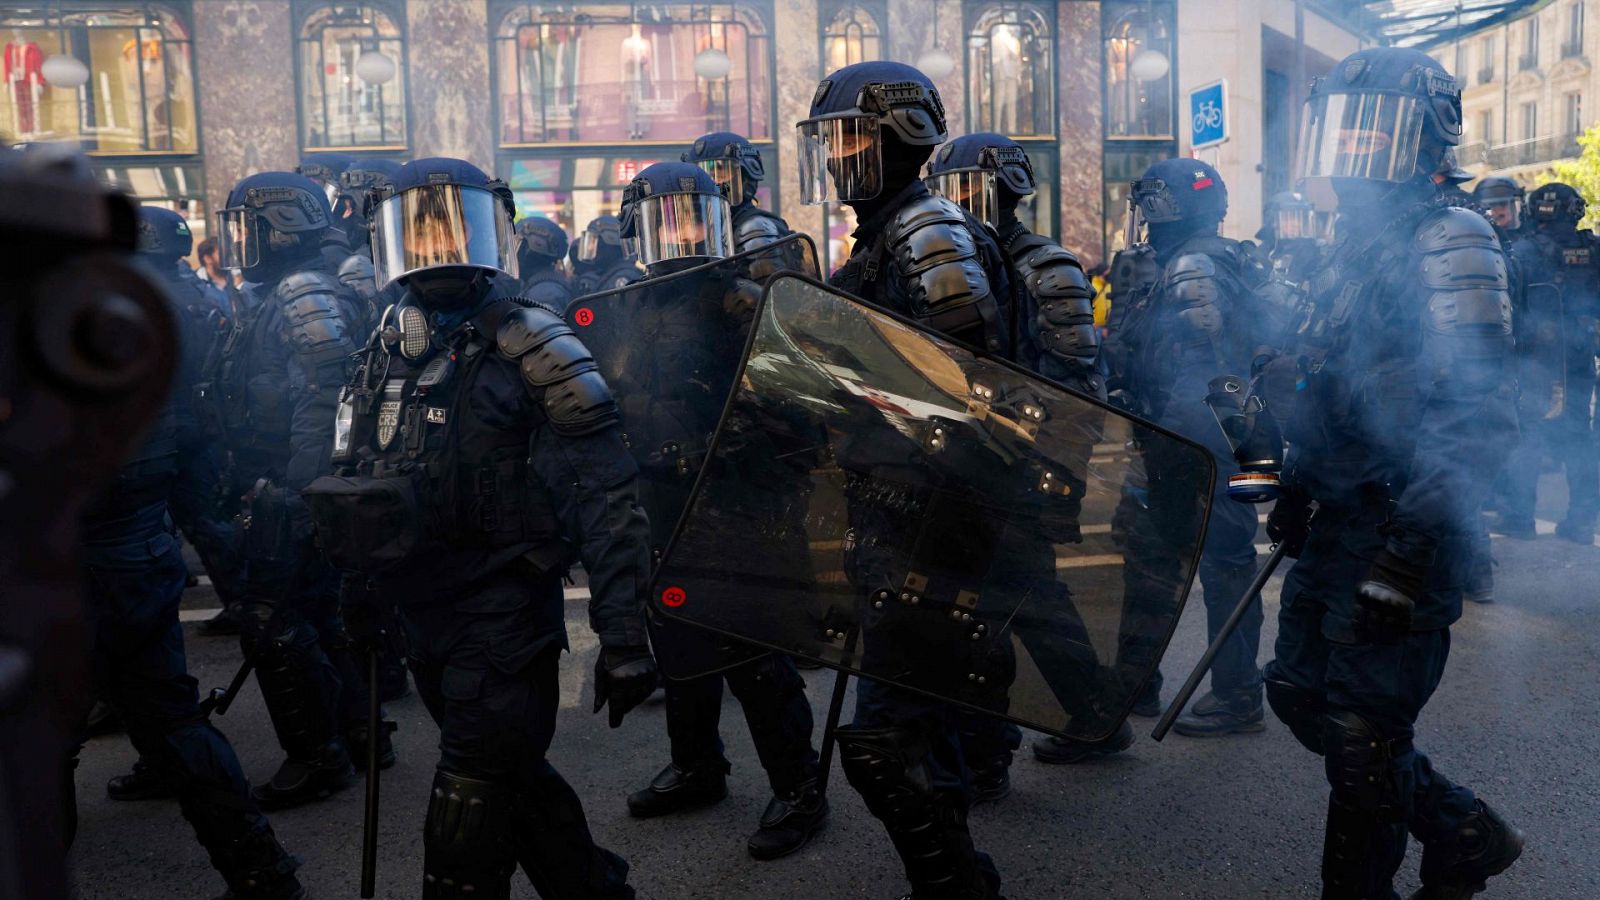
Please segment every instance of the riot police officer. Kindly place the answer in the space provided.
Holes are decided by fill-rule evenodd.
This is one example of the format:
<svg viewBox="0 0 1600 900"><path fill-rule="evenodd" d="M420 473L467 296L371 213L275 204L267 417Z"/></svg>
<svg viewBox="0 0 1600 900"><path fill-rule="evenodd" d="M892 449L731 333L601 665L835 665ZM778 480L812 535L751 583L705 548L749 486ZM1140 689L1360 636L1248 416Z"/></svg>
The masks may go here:
<svg viewBox="0 0 1600 900"><path fill-rule="evenodd" d="M190 235L181 215L148 206L140 210L140 249L148 271L167 287L180 328L183 356L170 403L136 455L121 469L115 482L85 515L86 564L95 637L95 670L101 689L122 716L142 761L133 774L112 780L107 790L115 800L176 794L181 810L230 888L225 896L239 900L295 898L306 896L294 874L299 862L282 848L255 800L231 745L200 710L196 681L188 674L178 611L188 572L171 522L182 479L192 478L197 439L188 400L206 345L194 339L207 333L194 327L187 304L204 303L192 278L179 279L175 252ZM231 566L231 547L204 542L212 559L220 551ZM216 466L203 461L198 468L214 477ZM203 528L190 534L222 538ZM209 505L196 514L210 514Z"/></svg>
<svg viewBox="0 0 1600 900"><path fill-rule="evenodd" d="M342 175L358 162L355 156L343 152L330 151L306 154L294 171L308 178L322 190L329 205L333 226L322 233L320 251L328 268L336 273L347 258L365 241L365 236L353 237L345 228L346 217L352 212L353 199L343 194L340 182Z"/></svg>
<svg viewBox="0 0 1600 900"><path fill-rule="evenodd" d="M528 216L519 221L516 228L519 239L517 253L522 296L548 308L564 311L573 295L566 275L556 267L566 256L569 242L566 233L556 222L542 216Z"/></svg>
<svg viewBox="0 0 1600 900"><path fill-rule="evenodd" d="M367 307L367 325L375 323L379 309L388 303L379 298L373 267L369 230L365 207L368 194L390 184L400 165L388 159L356 159L338 175L338 193L332 203L337 226L344 232L350 253L335 269L339 278Z"/></svg>
<svg viewBox="0 0 1600 900"><path fill-rule="evenodd" d="M1299 193L1286 191L1274 194L1266 204L1263 225L1257 236L1277 271L1294 284L1304 283L1315 269L1321 250L1317 227L1315 207Z"/></svg>
<svg viewBox="0 0 1600 900"><path fill-rule="evenodd" d="M690 150L681 155L682 162L696 164L707 172L723 189L730 204L733 235L733 254L740 254L778 242L793 232L782 218L760 206L756 194L764 175L764 166L758 150L743 136L730 132L713 132L697 138ZM774 267L757 262L751 274L757 281L763 281L774 272Z"/></svg>
<svg viewBox="0 0 1600 900"><path fill-rule="evenodd" d="M895 62L867 62L837 70L819 82L807 119L797 124L802 201L811 205L837 200L852 207L859 222L850 258L830 279L834 286L907 316L951 338L997 355L1010 355L1010 286L998 247L982 226L955 203L932 195L920 177L923 166L947 135L943 104L929 77L913 67ZM970 791L955 708L867 678L858 682L855 720L837 731L842 766L849 781L890 834L916 898L990 898L998 896L1000 878L988 856L976 850L966 823Z"/></svg>
<svg viewBox="0 0 1600 900"><path fill-rule="evenodd" d="M726 777L730 768L718 730L725 681L739 702L773 793L747 849L757 859L774 859L798 850L825 825L830 809L818 786L818 757L810 742L813 719L803 680L789 656L767 653L723 664L718 642L679 624L655 621L651 636L659 655L695 656L699 670L714 674L665 680L665 705L672 760L647 787L628 796L628 808L635 817L648 818L713 804L726 798ZM653 304L653 339L671 359L682 361L705 347L721 347L718 360L737 360L760 288L737 271L708 273L703 280L681 279L659 295L650 292L651 280L730 256L737 230L723 186L694 164L665 162L646 167L626 189L621 211L622 237L637 241L648 278L636 286L641 303ZM683 393L705 390L704 408L720 411L735 373L730 365L725 373L726 382L663 386L659 396L619 396L627 425L633 415L652 418L687 401ZM641 466L645 487L662 495L681 493L684 483L675 465L650 465L648 458ZM663 551L676 520L652 518L653 548ZM674 435L681 445L704 437Z"/></svg>
<svg viewBox="0 0 1600 900"><path fill-rule="evenodd" d="M1422 842L1421 885L1413 900L1469 897L1519 857L1523 838L1468 789L1447 779L1415 745L1415 722L1443 673L1484 495L1515 437L1509 283L1505 258L1492 226L1479 214L1450 205L1433 178L1446 148L1459 144L1462 135L1460 88L1438 62L1416 50L1380 47L1351 54L1312 86L1298 171L1303 179L1321 179L1339 200L1334 249L1314 278L1311 316L1292 355L1305 387L1289 425L1284 497L1269 516L1268 533L1298 558L1284 582L1275 659L1264 670L1272 710L1304 746L1323 757L1330 788L1322 866L1323 898L1388 898L1410 834Z"/></svg>
<svg viewBox="0 0 1600 900"><path fill-rule="evenodd" d="M613 398L585 348L553 310L496 294L494 278L516 274L510 190L463 160L430 157L406 164L372 210L379 277L407 292L368 347L339 404L334 470L307 490L320 539L336 566L368 578L370 590L398 606L409 637L416 688L440 729L440 755L424 825L423 898L508 897L510 876L519 863L541 897L632 898L625 861L593 843L578 796L545 758L556 723L558 658L567 647L562 579L575 551L589 577L591 620L602 644L595 668L596 713L609 701L611 727L653 690L656 672L646 637L641 600L649 578L648 524L636 501L636 466L622 443Z"/></svg>
<svg viewBox="0 0 1600 900"><path fill-rule="evenodd" d="M1591 408L1596 385L1595 365L1597 320L1600 316L1600 239L1592 232L1577 227L1587 208L1582 196L1569 185L1553 182L1528 193L1526 210L1532 225L1531 240L1537 249L1538 261L1527 277L1530 283L1551 282L1560 289L1566 345L1565 397L1561 413L1553 423L1550 436L1552 453L1565 471L1568 490L1568 510L1555 532L1559 537L1583 545L1593 544L1595 519L1600 509L1600 481Z"/></svg>
<svg viewBox="0 0 1600 900"><path fill-rule="evenodd" d="M1145 301L1146 312L1135 322L1125 321L1121 339L1132 347L1126 375L1137 410L1155 422L1210 448L1220 473L1238 472L1233 450L1206 403L1213 379L1224 376L1249 377L1256 354L1278 341L1271 328L1275 313L1255 291L1268 281L1268 271L1251 246L1218 235L1228 208L1227 188L1216 170L1202 161L1184 158L1156 162L1133 184L1129 201L1145 226L1148 243L1162 271ZM1175 730L1189 736L1212 736L1264 730L1261 681L1256 662L1263 613L1254 605L1220 652L1212 668L1212 690L1176 721ZM1208 633L1213 639L1255 576L1256 508L1230 499L1230 479L1218 477L1198 572L1206 604ZM1151 560L1139 559L1138 566L1153 565Z"/></svg>
<svg viewBox="0 0 1600 900"><path fill-rule="evenodd" d="M621 235L621 222L616 216L602 214L590 222L569 251L572 265L572 289L575 297L615 289L642 279L645 275L639 267L635 248L631 247Z"/></svg>
<svg viewBox="0 0 1600 900"><path fill-rule="evenodd" d="M219 237L224 266L242 270L245 280L256 283L256 304L234 328L203 390L232 459L231 496L242 497L242 554L244 561L241 646L254 668L279 741L288 757L271 780L255 789L256 800L268 808L282 808L326 796L349 785L353 768L347 741L365 740L367 688L338 619L339 576L316 553L300 491L328 467L337 393L355 345L350 323L357 318L355 300L327 268L322 252L325 233L334 226L325 193L302 175L268 172L249 176L234 187L220 216Z"/></svg>

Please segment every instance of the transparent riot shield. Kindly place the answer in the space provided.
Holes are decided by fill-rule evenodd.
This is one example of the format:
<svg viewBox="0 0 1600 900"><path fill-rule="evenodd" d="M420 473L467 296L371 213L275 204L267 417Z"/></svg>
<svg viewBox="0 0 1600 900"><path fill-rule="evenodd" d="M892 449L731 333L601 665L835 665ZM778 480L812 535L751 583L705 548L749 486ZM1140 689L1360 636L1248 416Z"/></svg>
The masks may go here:
<svg viewBox="0 0 1600 900"><path fill-rule="evenodd" d="M761 288L753 277L760 272L798 271L815 276L815 251L808 236L796 235L779 242L712 263L576 299L566 310L566 319L595 358L619 404L624 439L640 468L640 501L650 518L653 548L659 557L686 504L740 366ZM657 654L664 672L673 677L690 677L723 669L767 652L735 641L679 627L680 635L656 633Z"/></svg>
<svg viewBox="0 0 1600 900"><path fill-rule="evenodd" d="M688 507L657 571L651 602L657 615L1004 717L1037 729L1082 740L1104 738L1118 726L1157 665L1180 615L1199 556L1215 474L1210 454L1202 447L1012 366L980 355L812 280L784 275L769 282L737 382Z"/></svg>

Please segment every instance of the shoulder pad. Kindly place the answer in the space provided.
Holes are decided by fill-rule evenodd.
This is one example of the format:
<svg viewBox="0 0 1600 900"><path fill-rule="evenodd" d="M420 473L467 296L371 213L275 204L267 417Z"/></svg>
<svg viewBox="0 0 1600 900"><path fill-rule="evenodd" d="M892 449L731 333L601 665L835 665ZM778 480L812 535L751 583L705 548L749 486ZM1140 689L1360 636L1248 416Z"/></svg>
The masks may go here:
<svg viewBox="0 0 1600 900"><path fill-rule="evenodd" d="M355 350L349 334L349 326L340 310L340 297L344 287L332 276L320 271L304 271L291 274L280 282L274 292L281 303L288 329L288 340L310 370L347 356Z"/></svg>
<svg viewBox="0 0 1600 900"><path fill-rule="evenodd" d="M1186 253L1175 258L1166 266L1166 275L1169 281L1174 284L1203 279L1214 279L1218 273L1218 268L1214 259L1209 255L1202 253Z"/></svg>
<svg viewBox="0 0 1600 900"><path fill-rule="evenodd" d="M1026 283L1029 293L1038 298L1081 298L1093 300L1094 291L1077 258L1069 251L1046 238L1035 236L1038 241L1015 242L1012 247L1018 252L1014 258L1018 273Z"/></svg>
<svg viewBox="0 0 1600 900"><path fill-rule="evenodd" d="M1418 225L1413 240L1413 248L1418 252L1429 254L1458 247L1477 247L1492 248L1498 251L1500 245L1493 227L1483 216L1461 208L1449 207L1429 212Z"/></svg>
<svg viewBox="0 0 1600 900"><path fill-rule="evenodd" d="M375 270L371 259L364 255L357 253L349 256L341 264L337 272L338 279L346 285L359 288L366 287L376 292L375 275Z"/></svg>
<svg viewBox="0 0 1600 900"><path fill-rule="evenodd" d="M901 209L888 229L887 237L910 300L910 313L942 333L955 334L982 326L983 335L980 339L966 338L993 351L1001 348L997 330L1001 314L998 301L964 210L944 198L922 197Z"/></svg>
<svg viewBox="0 0 1600 900"><path fill-rule="evenodd" d="M559 433L576 436L599 430L617 421L616 403L589 350L559 316L540 306L514 308L503 319L497 333L496 344L502 355L519 361L519 368L529 388L542 393L545 410L553 428Z"/></svg>
<svg viewBox="0 0 1600 900"><path fill-rule="evenodd" d="M964 232L966 225L966 213L962 208L947 199L932 195L926 195L917 198L899 209L888 226L887 235L891 244L900 244L906 235L933 225L960 226Z"/></svg>
<svg viewBox="0 0 1600 900"><path fill-rule="evenodd" d="M543 306L520 306L506 313L496 331L496 346L506 358L516 359L559 335L572 333L560 316Z"/></svg>
<svg viewBox="0 0 1600 900"><path fill-rule="evenodd" d="M761 211L760 213L744 216L734 227L735 253L741 253L772 244L787 236L789 230L783 220Z"/></svg>
<svg viewBox="0 0 1600 900"><path fill-rule="evenodd" d="M314 269L295 272L285 277L279 282L276 291L285 301L291 301L301 296L313 293L322 292L336 295L340 292L342 285L336 278L323 271Z"/></svg>

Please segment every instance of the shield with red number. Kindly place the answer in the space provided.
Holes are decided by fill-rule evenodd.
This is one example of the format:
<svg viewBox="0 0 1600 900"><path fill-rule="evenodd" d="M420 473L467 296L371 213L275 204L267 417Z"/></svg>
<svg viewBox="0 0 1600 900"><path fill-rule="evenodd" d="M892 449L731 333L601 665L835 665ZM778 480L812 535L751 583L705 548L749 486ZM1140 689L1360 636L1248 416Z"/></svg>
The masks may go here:
<svg viewBox="0 0 1600 900"><path fill-rule="evenodd" d="M663 618L889 683L1067 737L1091 741L1113 733L1155 670L1181 612L1200 553L1215 472L1205 448L806 278L780 274L766 290L733 392L653 585L653 612Z"/></svg>
<svg viewBox="0 0 1600 900"><path fill-rule="evenodd" d="M808 236L795 235L774 244L666 276L647 279L616 290L577 298L566 310L566 319L594 356L619 405L624 439L640 468L640 501L650 518L653 547L659 557L688 500L712 435L733 387L761 290L756 276L797 267L803 274L816 275L814 248ZM662 671L670 677L698 676L737 665L766 652L724 636L666 625L655 616L654 644Z"/></svg>

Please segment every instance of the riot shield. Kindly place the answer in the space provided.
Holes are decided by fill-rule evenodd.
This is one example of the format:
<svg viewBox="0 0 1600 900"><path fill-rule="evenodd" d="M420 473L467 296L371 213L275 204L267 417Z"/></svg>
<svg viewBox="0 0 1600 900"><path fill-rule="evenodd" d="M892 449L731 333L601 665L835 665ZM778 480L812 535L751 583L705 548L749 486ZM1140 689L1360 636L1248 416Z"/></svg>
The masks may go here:
<svg viewBox="0 0 1600 900"><path fill-rule="evenodd" d="M619 404L624 439L640 468L640 500L650 519L653 549L660 554L683 510L728 397L744 351L760 289L752 278L753 269L773 273L794 268L815 275L815 254L809 238L797 234L783 241L690 269L573 300L565 318L592 353ZM657 657L668 677L686 678L719 671L767 652L735 641L680 627L681 635L656 633Z"/></svg>
<svg viewBox="0 0 1600 900"><path fill-rule="evenodd" d="M1201 549L1215 471L1205 448L1001 361L988 358L814 281L785 274L769 282L733 392L691 498L657 573L651 596L655 614L1080 740L1104 738L1118 726L1156 667L1181 612Z"/></svg>

